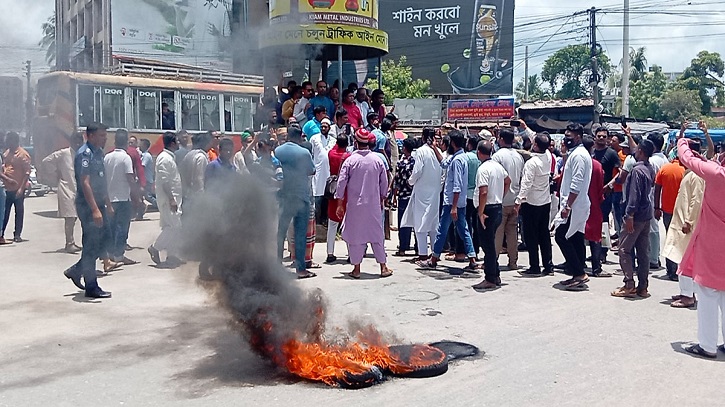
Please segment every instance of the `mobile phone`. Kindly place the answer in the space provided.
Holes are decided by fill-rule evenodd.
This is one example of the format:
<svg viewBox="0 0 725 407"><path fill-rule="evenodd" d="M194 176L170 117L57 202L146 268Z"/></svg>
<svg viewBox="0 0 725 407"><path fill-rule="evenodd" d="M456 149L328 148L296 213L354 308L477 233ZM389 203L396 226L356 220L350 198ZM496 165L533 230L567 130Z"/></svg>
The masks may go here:
<svg viewBox="0 0 725 407"><path fill-rule="evenodd" d="M626 128L627 126L627 121L625 115L621 116L621 120L620 123L623 128Z"/></svg>
<svg viewBox="0 0 725 407"><path fill-rule="evenodd" d="M511 120L510 122L510 126L513 127L520 127L521 125L521 124L520 120Z"/></svg>

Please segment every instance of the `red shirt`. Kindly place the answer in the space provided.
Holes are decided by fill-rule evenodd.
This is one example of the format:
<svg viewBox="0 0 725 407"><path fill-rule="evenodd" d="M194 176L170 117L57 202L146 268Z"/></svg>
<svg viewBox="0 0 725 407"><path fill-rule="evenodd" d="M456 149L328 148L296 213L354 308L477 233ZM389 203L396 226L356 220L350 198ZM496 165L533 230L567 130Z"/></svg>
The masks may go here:
<svg viewBox="0 0 725 407"><path fill-rule="evenodd" d="M333 148L328 154L330 170L330 175L339 175L342 163L351 155L345 149L335 145ZM337 208L342 204L344 209L344 202L341 200L331 199L328 203L328 218L336 222L342 222L342 219L337 217Z"/></svg>
<svg viewBox="0 0 725 407"><path fill-rule="evenodd" d="M348 113L349 122L355 130L363 126L362 114L358 107L354 104L349 104L343 103L342 106Z"/></svg>
<svg viewBox="0 0 725 407"><path fill-rule="evenodd" d="M604 194L603 190L604 180L604 172L601 164L596 160L592 160L592 175L588 193L589 198L591 203L590 208L590 214L585 227L585 239L594 242L600 242L602 234L603 215L601 209L601 204L604 200Z"/></svg>
<svg viewBox="0 0 725 407"><path fill-rule="evenodd" d="M129 146L127 149L127 152L131 158L135 175L140 185L143 189L146 185L146 181L144 168L142 164L141 157L136 147Z"/></svg>

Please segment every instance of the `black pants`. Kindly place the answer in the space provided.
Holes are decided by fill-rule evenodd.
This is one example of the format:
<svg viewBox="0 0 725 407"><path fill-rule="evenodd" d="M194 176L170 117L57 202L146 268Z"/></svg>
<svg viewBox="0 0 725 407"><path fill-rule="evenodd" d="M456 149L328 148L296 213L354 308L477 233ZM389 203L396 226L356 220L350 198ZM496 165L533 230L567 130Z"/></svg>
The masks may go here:
<svg viewBox="0 0 725 407"><path fill-rule="evenodd" d="M529 256L529 263L530 267L533 271L540 272L541 270L539 263L539 251L541 251L541 257L543 269L547 272L552 272L552 247L549 229L549 215L551 204L536 206L527 203L523 203L520 211L523 222L523 234L524 240Z"/></svg>
<svg viewBox="0 0 725 407"><path fill-rule="evenodd" d="M500 280L500 270L498 264L498 254L496 248L495 241L496 231L502 222L503 212L503 207L500 205L487 205L484 209L484 213L487 217L482 225L480 219L477 215L477 230L480 242L484 255L484 268L485 280L494 284L498 284Z"/></svg>
<svg viewBox="0 0 725 407"><path fill-rule="evenodd" d="M315 217L317 225L326 225L328 220L328 199L323 196L314 197L315 203Z"/></svg>
<svg viewBox="0 0 725 407"><path fill-rule="evenodd" d="M666 259L666 268L668 277L673 277L677 276L678 263L676 263L669 259ZM668 231L674 214L669 214L663 211L663 221L667 232Z"/></svg>
<svg viewBox="0 0 725 407"><path fill-rule="evenodd" d="M24 194L19 194L18 191L6 191L6 198L4 212L4 218L2 228L2 233L3 237L9 222L10 213L13 206L15 207L14 236L14 238L20 238L22 233L24 221L24 202L25 198Z"/></svg>
<svg viewBox="0 0 725 407"><path fill-rule="evenodd" d="M567 240L566 235L571 222L571 213L566 223L559 226L556 230L555 235L555 239L564 256L568 273L574 277L585 276L584 266L585 268L586 249L584 235L582 232L577 232Z"/></svg>

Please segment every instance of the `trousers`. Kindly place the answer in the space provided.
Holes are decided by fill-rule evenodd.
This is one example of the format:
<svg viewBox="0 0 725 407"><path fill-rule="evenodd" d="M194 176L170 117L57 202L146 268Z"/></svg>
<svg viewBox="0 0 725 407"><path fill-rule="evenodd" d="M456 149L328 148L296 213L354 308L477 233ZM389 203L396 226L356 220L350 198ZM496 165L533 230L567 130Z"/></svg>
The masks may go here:
<svg viewBox="0 0 725 407"><path fill-rule="evenodd" d="M20 191L6 191L5 193L4 218L2 224L2 235L4 236L10 218L10 214L13 207L15 208L14 228L14 232L13 234L15 238L20 238L22 233L24 222L24 204L25 198L24 194L17 193Z"/></svg>
<svg viewBox="0 0 725 407"><path fill-rule="evenodd" d="M717 290L695 283L695 289L698 299L697 309L698 323L698 341L700 346L706 351L712 353L717 353L718 332L719 324L722 324L722 331L725 338L725 291Z"/></svg>
<svg viewBox="0 0 725 407"><path fill-rule="evenodd" d="M80 259L75 265L71 267L71 274L76 275L82 275L84 280L86 292L92 292L99 289L97 282L96 269L96 261L99 257L103 257L111 239L110 219L108 218L105 205L100 205L99 210L103 218L102 226L98 227L94 222L90 208L78 207L78 213L82 229L82 242L83 248Z"/></svg>
<svg viewBox="0 0 725 407"><path fill-rule="evenodd" d="M327 252L328 255L334 255L335 244L340 223L332 220L328 218L328 225L326 238Z"/></svg>
<svg viewBox="0 0 725 407"><path fill-rule="evenodd" d="M690 277L685 276L681 274L678 279L678 283L680 291L680 295L685 296L691 298L694 296L694 280Z"/></svg>
<svg viewBox="0 0 725 407"><path fill-rule="evenodd" d="M293 226L294 242L294 251L298 254L305 253L306 243L307 225L310 215L310 211L311 205L309 200L296 197L280 197L280 218L278 226L278 257L281 261L283 255L284 241L291 221ZM295 259L295 267L297 272L303 272L306 270L305 255L297 255Z"/></svg>
<svg viewBox="0 0 725 407"><path fill-rule="evenodd" d="M523 203L520 210L523 223L523 236L529 256L529 265L531 269L537 272L541 270L539 260L539 252L541 252L541 264L545 270L550 272L552 267L552 248L551 239L549 231L549 222L550 204L539 206L531 205L527 203Z"/></svg>
<svg viewBox="0 0 725 407"><path fill-rule="evenodd" d="M498 253L500 253L503 247L504 235L506 240L508 260L508 265L516 265L518 261L518 234L517 230L518 224L518 215L516 214L514 206L505 206L503 208L502 221L496 232L496 248Z"/></svg>
<svg viewBox="0 0 725 407"><path fill-rule="evenodd" d="M659 221L653 218L650 222L650 228L649 241L650 245L649 252L649 261L654 265L659 265L660 251L660 240Z"/></svg>
<svg viewBox="0 0 725 407"><path fill-rule="evenodd" d="M585 275L585 265L586 249L584 236L584 232L577 232L569 238L565 238L571 222L571 217L569 217L566 222L558 227L555 232L555 241L560 248L565 259L566 268L569 274L575 277L579 277Z"/></svg>
<svg viewBox="0 0 725 407"><path fill-rule="evenodd" d="M611 196L612 196L612 206L613 206L615 230L618 236L621 232L624 214L624 207L621 202L623 197L623 192L613 192Z"/></svg>
<svg viewBox="0 0 725 407"><path fill-rule="evenodd" d="M75 244L74 235L74 230L77 218L73 217L64 218L64 229L66 245L70 245Z"/></svg>
<svg viewBox="0 0 725 407"><path fill-rule="evenodd" d="M4 236L5 214L5 213L6 191L2 185L0 185L0 227L2 227L2 229L0 229L0 237Z"/></svg>
<svg viewBox="0 0 725 407"><path fill-rule="evenodd" d="M351 265L360 265L363 259L367 248L367 244L349 244L348 247ZM386 254L384 248L384 242L378 242L370 243L376 260L380 264L386 264Z"/></svg>
<svg viewBox="0 0 725 407"><path fill-rule="evenodd" d="M433 247L435 241L435 237L432 232L419 232L415 232L416 239L418 246L418 252L420 257L427 257L429 254L429 247Z"/></svg>
<svg viewBox="0 0 725 407"><path fill-rule="evenodd" d="M619 262L624 274L624 283L626 288L633 288L635 285L634 277L633 250L636 250L637 264L637 277L638 281L637 290L643 290L648 288L648 278L650 267L649 249L650 239L650 221L634 222L634 230L631 234L624 226L620 236L619 249Z"/></svg>
<svg viewBox="0 0 725 407"><path fill-rule="evenodd" d="M478 226L477 230L479 234L479 242L481 243L484 256L484 270L485 280L492 283L498 284L500 280L500 271L498 263L498 253L495 242L496 232L499 228L501 224L503 216L503 206L499 204L497 205L486 205L484 209L484 213L487 217L483 223L480 222L480 216L478 219Z"/></svg>
<svg viewBox="0 0 725 407"><path fill-rule="evenodd" d="M666 258L666 267L667 275L671 277L677 275L678 264L671 260ZM668 214L670 213L663 212L663 222L667 231L668 231L674 214Z"/></svg>
<svg viewBox="0 0 725 407"><path fill-rule="evenodd" d="M399 244L399 251L407 251L412 250L411 243L411 239L413 228L411 227L401 227L402 221L403 216L407 208L411 198L402 198L398 200L397 219L398 224Z"/></svg>
<svg viewBox="0 0 725 407"><path fill-rule="evenodd" d="M438 259L440 258L444 248L444 244L448 234L448 230L452 222L455 226L457 231L463 237L466 255L469 259L475 257L471 236L467 228L465 216L465 208L458 208L459 212L456 220L454 221L451 215L452 205L444 205L443 209L433 250L433 256Z"/></svg>
<svg viewBox="0 0 725 407"><path fill-rule="evenodd" d="M114 216L112 217L110 226L112 235L112 243L109 250L109 256L114 260L119 260L123 259L125 253L125 249L128 238L131 220L133 216L133 209L131 201L123 201L121 202L112 202L112 206L114 211Z"/></svg>

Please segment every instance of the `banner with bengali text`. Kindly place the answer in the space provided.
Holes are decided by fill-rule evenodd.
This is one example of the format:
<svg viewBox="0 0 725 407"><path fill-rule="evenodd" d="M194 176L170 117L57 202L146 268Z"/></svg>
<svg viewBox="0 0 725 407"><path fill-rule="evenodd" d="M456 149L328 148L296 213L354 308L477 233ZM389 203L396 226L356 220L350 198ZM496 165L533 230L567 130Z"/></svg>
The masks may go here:
<svg viewBox="0 0 725 407"><path fill-rule="evenodd" d="M343 45L369 47L388 52L388 37L385 32L374 29L345 25L323 24L314 24L312 25L274 25L268 30L260 34L260 47L267 47L302 44L307 45Z"/></svg>
<svg viewBox="0 0 725 407"><path fill-rule="evenodd" d="M288 23L311 24L341 24L378 29L378 0L270 0L270 25Z"/></svg>
<svg viewBox="0 0 725 407"><path fill-rule="evenodd" d="M486 99L464 100L449 100L447 106L447 117L449 121L458 120L464 121L487 120L498 120L509 119L513 117L515 113L515 104L513 98L508 99Z"/></svg>

